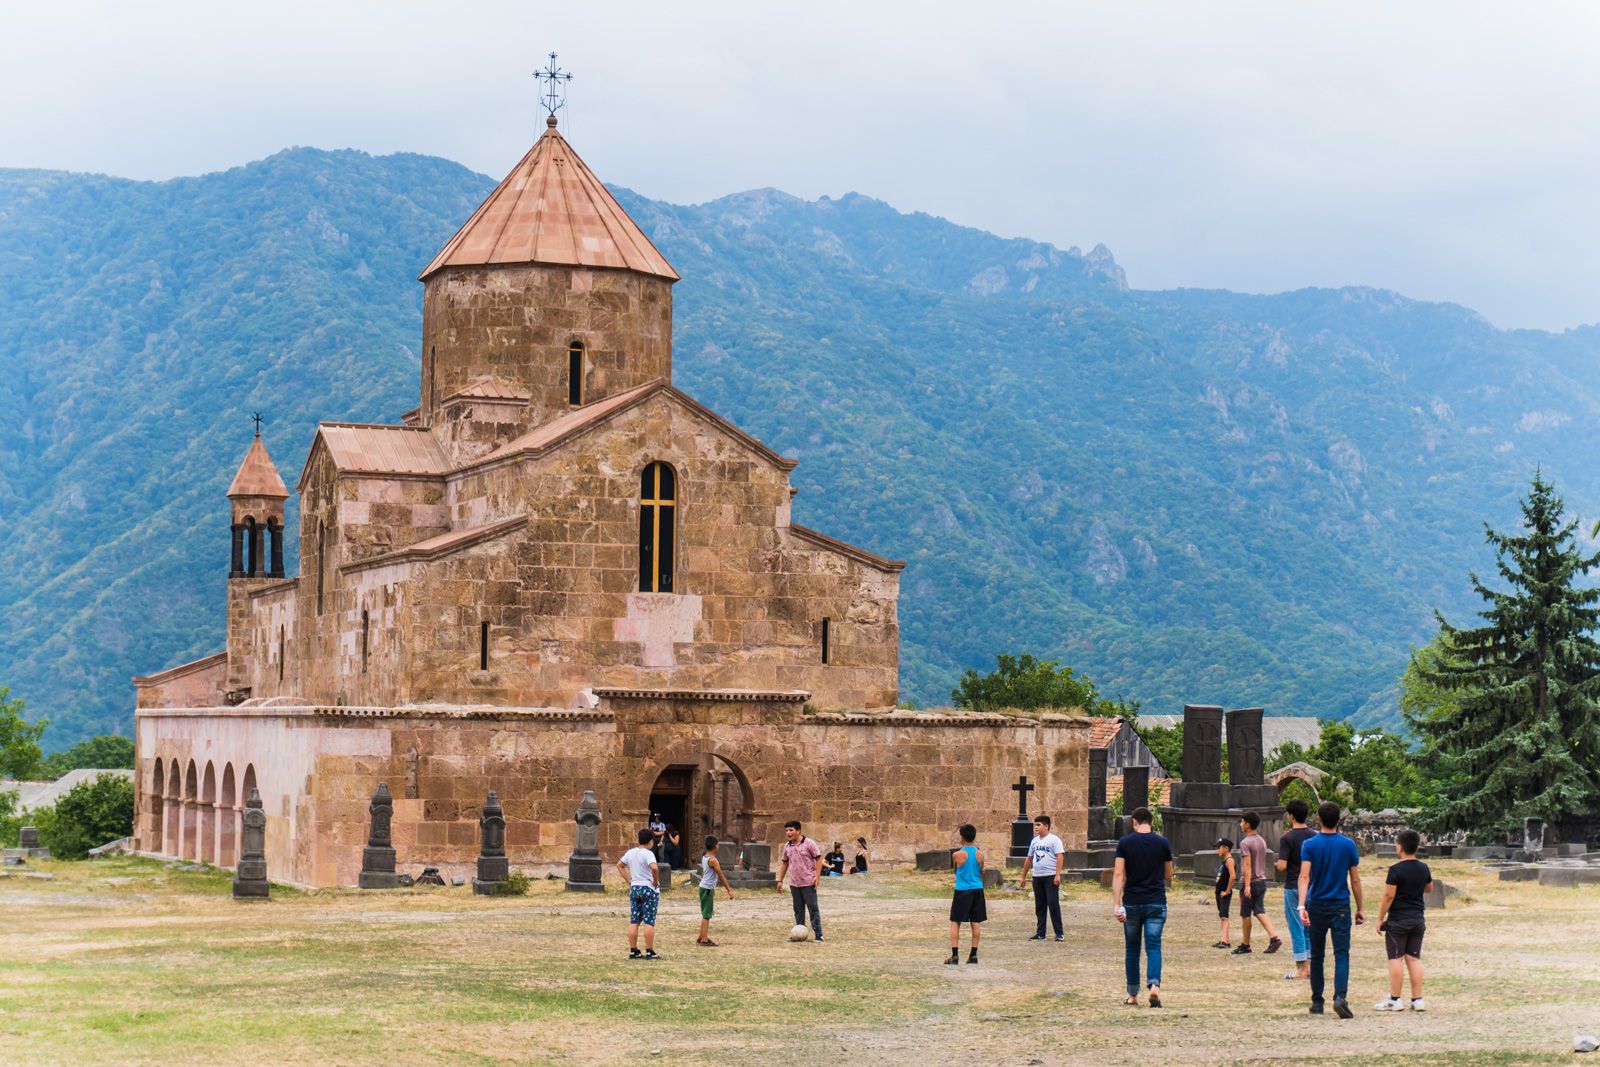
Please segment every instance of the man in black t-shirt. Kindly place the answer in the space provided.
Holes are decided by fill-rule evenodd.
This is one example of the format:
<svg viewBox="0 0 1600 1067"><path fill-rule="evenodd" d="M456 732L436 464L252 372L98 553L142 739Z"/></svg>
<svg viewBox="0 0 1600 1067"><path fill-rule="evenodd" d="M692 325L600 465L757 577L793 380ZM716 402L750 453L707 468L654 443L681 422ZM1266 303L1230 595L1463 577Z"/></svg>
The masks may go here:
<svg viewBox="0 0 1600 1067"><path fill-rule="evenodd" d="M1305 927L1299 920L1298 884L1301 865L1300 845L1314 834L1306 824L1310 809L1304 800L1296 798L1289 801L1284 810L1291 826L1280 837L1276 869L1284 873L1284 886L1283 893L1287 927L1290 937L1295 967L1292 972L1285 974L1285 980L1309 979L1310 942Z"/></svg>
<svg viewBox="0 0 1600 1067"><path fill-rule="evenodd" d="M1403 1011L1407 1006L1401 996L1404 978L1409 975L1411 991L1410 1008L1415 1011L1425 1011L1423 996L1423 966L1420 958L1425 925L1425 894L1432 889L1431 871L1415 857L1421 842L1417 831L1406 829L1398 837L1396 846L1401 860L1389 868L1378 918L1378 930L1384 934L1388 959L1390 996L1375 1006L1377 1011Z"/></svg>
<svg viewBox="0 0 1600 1067"><path fill-rule="evenodd" d="M1133 832L1120 839L1116 847L1112 888L1115 917L1125 925L1125 973L1128 996L1124 1003L1137 1007L1139 993L1141 938L1148 958L1147 975L1150 1007L1161 1007L1162 934L1167 913L1166 886L1173 879L1173 854L1167 838L1153 832L1153 820L1149 808L1141 807L1132 812Z"/></svg>

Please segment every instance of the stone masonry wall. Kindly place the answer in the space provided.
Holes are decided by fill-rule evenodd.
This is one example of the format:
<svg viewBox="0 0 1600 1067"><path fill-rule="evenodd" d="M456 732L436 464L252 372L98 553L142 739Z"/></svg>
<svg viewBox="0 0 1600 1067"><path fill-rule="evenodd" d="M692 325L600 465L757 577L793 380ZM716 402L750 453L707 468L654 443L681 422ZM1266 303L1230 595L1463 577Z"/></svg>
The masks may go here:
<svg viewBox="0 0 1600 1067"><path fill-rule="evenodd" d="M423 356L420 416L423 425L434 425L444 399L479 378L491 377L529 391L532 399L520 415L527 430L571 409L567 384L569 344L582 340L586 348L585 404L671 374L671 282L627 271L528 265L450 268L429 277L424 286Z"/></svg>

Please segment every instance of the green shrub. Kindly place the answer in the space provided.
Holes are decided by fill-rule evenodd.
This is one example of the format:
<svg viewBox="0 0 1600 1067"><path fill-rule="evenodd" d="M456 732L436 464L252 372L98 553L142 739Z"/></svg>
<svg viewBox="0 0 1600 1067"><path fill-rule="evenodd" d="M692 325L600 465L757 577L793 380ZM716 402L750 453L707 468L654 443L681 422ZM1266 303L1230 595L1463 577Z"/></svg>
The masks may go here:
<svg viewBox="0 0 1600 1067"><path fill-rule="evenodd" d="M105 774L79 784L59 799L55 807L38 809L30 813L27 821L39 829L41 844L51 849L55 858L80 859L87 855L88 850L132 834L134 811L134 788L132 780L118 775Z"/></svg>
<svg viewBox="0 0 1600 1067"><path fill-rule="evenodd" d="M512 871L501 885L500 895L509 895L524 896L528 894L531 888L531 880L527 874L519 871Z"/></svg>

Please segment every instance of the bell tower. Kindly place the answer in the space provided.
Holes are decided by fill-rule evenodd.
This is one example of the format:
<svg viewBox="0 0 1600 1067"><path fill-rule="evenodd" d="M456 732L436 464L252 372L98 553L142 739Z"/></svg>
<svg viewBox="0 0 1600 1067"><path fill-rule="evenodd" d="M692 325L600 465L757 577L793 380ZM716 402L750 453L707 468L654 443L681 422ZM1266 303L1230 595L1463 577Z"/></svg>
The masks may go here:
<svg viewBox="0 0 1600 1067"><path fill-rule="evenodd" d="M555 102L546 102L546 128L542 136L422 272L424 305L420 423L433 429L454 461L467 460L571 410L671 374L671 288L679 275L558 131Z"/></svg>
<svg viewBox="0 0 1600 1067"><path fill-rule="evenodd" d="M250 612L249 592L269 581L284 578L284 515L288 492L268 454L260 435L260 413L254 415L255 435L227 492L231 508L231 560L227 593L227 653L226 700L233 705L250 696L252 655L246 635Z"/></svg>

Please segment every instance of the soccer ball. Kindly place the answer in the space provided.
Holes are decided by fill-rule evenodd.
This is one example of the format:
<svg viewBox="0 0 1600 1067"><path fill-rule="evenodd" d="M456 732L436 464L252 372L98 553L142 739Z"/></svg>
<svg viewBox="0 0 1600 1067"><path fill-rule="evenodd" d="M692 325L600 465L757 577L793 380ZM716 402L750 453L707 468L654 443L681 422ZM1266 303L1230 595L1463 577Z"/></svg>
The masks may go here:
<svg viewBox="0 0 1600 1067"><path fill-rule="evenodd" d="M805 925L796 925L791 928L787 939L792 942L803 942L809 940L810 936L810 931Z"/></svg>

